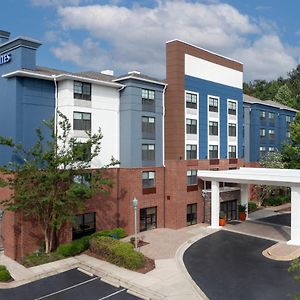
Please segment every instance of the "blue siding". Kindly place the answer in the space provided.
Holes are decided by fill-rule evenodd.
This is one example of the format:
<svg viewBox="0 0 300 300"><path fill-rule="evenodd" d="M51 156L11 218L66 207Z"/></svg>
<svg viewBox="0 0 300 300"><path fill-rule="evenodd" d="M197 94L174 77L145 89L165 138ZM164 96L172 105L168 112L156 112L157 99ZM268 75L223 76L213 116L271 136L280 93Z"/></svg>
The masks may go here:
<svg viewBox="0 0 300 300"><path fill-rule="evenodd" d="M12 79L3 78L2 75L23 68L35 69L36 50L21 46L13 50L7 52L11 53L11 62L0 66L0 103L1 107L0 114L0 135L12 138L16 142L22 143L27 148L31 146L35 143L36 139L35 129L42 126L42 120L48 120L53 116L55 103L54 98L54 86L53 82L36 79L26 78L10 78ZM0 165L5 164L15 159L7 147L0 147ZM46 137L49 136L50 132L46 132ZM1 45L0 48L1 53Z"/></svg>
<svg viewBox="0 0 300 300"><path fill-rule="evenodd" d="M185 90L187 90L199 93L199 159L207 159L207 150L208 138L207 133L208 128L207 101L208 95L220 97L220 124L219 122L220 130L220 158L222 159L227 158L227 99L237 100L238 102L238 158L242 158L243 136L243 96L242 89L231 87L217 83L185 75Z"/></svg>
<svg viewBox="0 0 300 300"><path fill-rule="evenodd" d="M267 153L270 147L274 147L279 150L281 149L283 143L288 140L286 138L286 133L289 129L286 122L286 116L290 116L292 118L297 114L293 111L291 111L284 109L282 109L267 105L256 103L251 104L247 103L246 105L250 107L250 124L248 124L248 129L250 133L250 137L249 141L245 141L245 147L249 147L250 149L249 157L247 157L247 161L256 162L260 160L260 147L265 147ZM260 139L260 129L263 128L266 130L266 137L264 143ZM269 138L269 129L273 129L275 133L275 138L273 143ZM266 115L266 122L261 122L260 117L260 111L265 111ZM270 124L269 115L270 112L275 114L274 125Z"/></svg>

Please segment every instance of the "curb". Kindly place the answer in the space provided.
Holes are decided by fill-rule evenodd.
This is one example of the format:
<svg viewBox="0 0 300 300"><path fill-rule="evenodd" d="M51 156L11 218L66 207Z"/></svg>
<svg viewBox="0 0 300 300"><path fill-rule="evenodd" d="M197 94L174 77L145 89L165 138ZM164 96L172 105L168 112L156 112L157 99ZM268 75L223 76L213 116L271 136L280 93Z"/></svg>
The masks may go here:
<svg viewBox="0 0 300 300"><path fill-rule="evenodd" d="M199 297L199 299L204 300L209 300L209 299L206 295L195 282L190 275L187 270L184 264L183 257L184 254L187 249L196 242L201 239L206 237L207 236L216 232L220 231L222 229L211 229L210 228L211 232L206 234L207 235L200 234L193 237L181 245L177 250L175 256L175 260L177 265L187 280L191 285L193 289Z"/></svg>

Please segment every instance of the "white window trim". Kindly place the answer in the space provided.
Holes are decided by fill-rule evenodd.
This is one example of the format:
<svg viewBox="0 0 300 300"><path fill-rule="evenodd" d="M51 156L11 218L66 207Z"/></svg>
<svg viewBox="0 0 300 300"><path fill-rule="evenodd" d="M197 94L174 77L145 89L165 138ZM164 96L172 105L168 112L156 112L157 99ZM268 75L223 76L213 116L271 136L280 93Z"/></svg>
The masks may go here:
<svg viewBox="0 0 300 300"><path fill-rule="evenodd" d="M199 119L199 93L194 91L186 90L185 89L184 100L184 114L185 116L183 121L184 123L184 138L185 142L184 147L184 157L185 161L187 159L186 154L186 150L187 152L186 146L187 144L196 145L197 147L197 155L196 159L199 159L199 126L200 128ZM196 136L197 140L189 140L187 139L186 126L186 119L195 119L197 122L197 134ZM196 117L195 115L187 114L186 101L186 94L188 93L193 94L197 96L197 102Z"/></svg>
<svg viewBox="0 0 300 300"><path fill-rule="evenodd" d="M229 159L229 145L232 146L236 146L236 158L238 158L239 148L238 149L239 130L238 124L239 110L239 105L238 101L233 99L227 98L226 112L227 120L227 159ZM228 112L229 107L228 103L231 102L235 102L236 104L236 112L235 119L233 119L233 118L229 120L228 115L229 115ZM228 131L229 127L229 123L237 124L236 125L236 137L229 136ZM235 140L235 141L232 140L236 139Z"/></svg>
<svg viewBox="0 0 300 300"><path fill-rule="evenodd" d="M209 159L209 145L217 145L218 147L218 159L220 159L220 109L220 98L219 96L211 95L207 95L207 142L207 159ZM212 121L218 122L218 140L217 142L212 140L210 140L209 129L209 122ZM209 98L214 98L218 99L218 117L210 117L209 104ZM216 137L215 135L214 137Z"/></svg>

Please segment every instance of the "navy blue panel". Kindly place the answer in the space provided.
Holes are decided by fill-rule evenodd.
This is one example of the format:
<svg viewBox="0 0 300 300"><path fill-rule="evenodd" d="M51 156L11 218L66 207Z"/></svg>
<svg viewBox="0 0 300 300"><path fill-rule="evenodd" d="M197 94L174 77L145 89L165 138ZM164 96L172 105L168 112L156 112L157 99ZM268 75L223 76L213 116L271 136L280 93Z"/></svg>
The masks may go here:
<svg viewBox="0 0 300 300"><path fill-rule="evenodd" d="M209 81L186 75L185 78L185 90L193 91L199 93L200 102L199 103L199 159L207 159L207 147L208 142L207 129L208 124L207 123L207 101L208 95L220 97L220 158L227 158L227 99L237 100L238 104L238 152L238 157L241 158L242 156L243 136L242 132L243 128L243 96L242 89L232 87Z"/></svg>

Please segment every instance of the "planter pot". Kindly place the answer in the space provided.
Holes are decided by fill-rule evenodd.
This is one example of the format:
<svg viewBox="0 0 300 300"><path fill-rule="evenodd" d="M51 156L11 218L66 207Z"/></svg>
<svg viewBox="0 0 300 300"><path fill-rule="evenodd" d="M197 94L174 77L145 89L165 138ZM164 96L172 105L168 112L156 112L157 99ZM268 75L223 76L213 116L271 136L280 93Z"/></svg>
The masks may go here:
<svg viewBox="0 0 300 300"><path fill-rule="evenodd" d="M239 220L244 221L246 220L246 213L244 212L239 212Z"/></svg>
<svg viewBox="0 0 300 300"><path fill-rule="evenodd" d="M219 226L225 226L226 224L226 220L224 219L219 219Z"/></svg>

